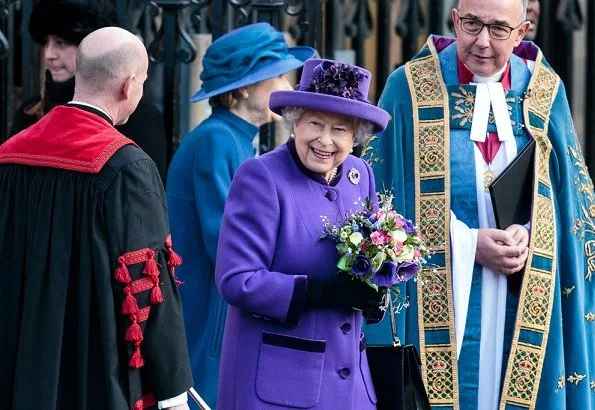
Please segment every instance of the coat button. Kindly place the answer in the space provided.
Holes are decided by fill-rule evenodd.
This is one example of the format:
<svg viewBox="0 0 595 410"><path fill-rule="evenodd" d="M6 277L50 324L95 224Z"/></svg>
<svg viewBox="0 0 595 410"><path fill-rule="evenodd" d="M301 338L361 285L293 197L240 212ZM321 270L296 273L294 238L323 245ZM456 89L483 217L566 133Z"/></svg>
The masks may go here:
<svg viewBox="0 0 595 410"><path fill-rule="evenodd" d="M335 201L337 198L337 193L333 190L328 190L325 195L329 201Z"/></svg>
<svg viewBox="0 0 595 410"><path fill-rule="evenodd" d="M350 323L344 323L340 328L344 334L347 334L351 332L352 327Z"/></svg>
<svg viewBox="0 0 595 410"><path fill-rule="evenodd" d="M339 370L339 374L341 378L346 379L350 376L350 369L348 368L343 368Z"/></svg>

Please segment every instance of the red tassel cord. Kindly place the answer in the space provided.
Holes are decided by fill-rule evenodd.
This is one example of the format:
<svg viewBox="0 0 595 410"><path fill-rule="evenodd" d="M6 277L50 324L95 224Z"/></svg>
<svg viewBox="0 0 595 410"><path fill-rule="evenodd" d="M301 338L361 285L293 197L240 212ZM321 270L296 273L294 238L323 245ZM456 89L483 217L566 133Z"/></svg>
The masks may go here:
<svg viewBox="0 0 595 410"><path fill-rule="evenodd" d="M158 304L164 301L163 296L161 290L159 286L159 276L160 272L157 264L155 260L154 261L155 253L152 249L148 253L143 273L151 277L153 281L154 285L150 297L150 304Z"/></svg>
<svg viewBox="0 0 595 410"><path fill-rule="evenodd" d="M162 292L159 286L159 285L158 281L157 283L153 288L151 292L150 301L151 304L158 304L164 301L163 297Z"/></svg>
<svg viewBox="0 0 595 410"><path fill-rule="evenodd" d="M121 255L117 260L119 265L116 269L115 274L115 279L119 282L125 284L127 284L131 282L131 278L123 257Z"/></svg>
<svg viewBox="0 0 595 410"><path fill-rule="evenodd" d="M182 258L173 250L172 243L171 235L168 235L165 242L165 246L167 250L169 255L168 266L170 269L171 274L173 275L175 270L175 267L180 266L182 263Z"/></svg>
<svg viewBox="0 0 595 410"><path fill-rule="evenodd" d="M138 305L136 298L132 294L132 292L129 286L127 286L123 289L126 295L122 306L121 313L127 315L132 314L136 314L140 311Z"/></svg>
<svg viewBox="0 0 595 410"><path fill-rule="evenodd" d="M140 341L135 343L135 346L134 351L131 357L129 364L131 368L139 368L144 366L144 360L140 352L140 346L141 342Z"/></svg>
<svg viewBox="0 0 595 410"><path fill-rule="evenodd" d="M125 336L125 340L129 342L135 342L140 343L143 339L142 329L138 323L135 315L131 315L132 324L129 327L126 332Z"/></svg>
<svg viewBox="0 0 595 410"><path fill-rule="evenodd" d="M154 261L155 253L152 249L147 252L147 259L145 263L145 265L142 272L146 275L153 277L155 277L159 275L159 269L157 264L155 260Z"/></svg>

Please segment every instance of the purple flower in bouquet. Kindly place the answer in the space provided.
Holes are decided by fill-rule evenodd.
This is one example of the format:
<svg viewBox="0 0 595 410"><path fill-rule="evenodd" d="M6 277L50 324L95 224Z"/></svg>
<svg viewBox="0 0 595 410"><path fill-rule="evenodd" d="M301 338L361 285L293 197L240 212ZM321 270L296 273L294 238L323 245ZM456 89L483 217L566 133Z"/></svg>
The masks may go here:
<svg viewBox="0 0 595 410"><path fill-rule="evenodd" d="M359 276L363 276L367 275L371 272L372 266L370 260L366 257L362 255L357 255L352 266L352 270L355 275Z"/></svg>
<svg viewBox="0 0 595 410"><path fill-rule="evenodd" d="M385 261L377 272L370 278L370 282L378 286L382 286L389 287L395 284L407 281L415 276L421 267L413 262L396 263L391 261Z"/></svg>
<svg viewBox="0 0 595 410"><path fill-rule="evenodd" d="M384 261L379 270L370 278L370 282L378 286L390 287L391 286L399 281L397 277L397 264L391 261Z"/></svg>
<svg viewBox="0 0 595 410"><path fill-rule="evenodd" d="M398 265L397 270L397 276L400 282L405 282L412 278L417 274L421 267L419 264L412 262L403 262Z"/></svg>
<svg viewBox="0 0 595 410"><path fill-rule="evenodd" d="M408 220L404 220L404 223L403 228L408 235L410 235L414 233L415 232L415 228L414 224L410 221Z"/></svg>

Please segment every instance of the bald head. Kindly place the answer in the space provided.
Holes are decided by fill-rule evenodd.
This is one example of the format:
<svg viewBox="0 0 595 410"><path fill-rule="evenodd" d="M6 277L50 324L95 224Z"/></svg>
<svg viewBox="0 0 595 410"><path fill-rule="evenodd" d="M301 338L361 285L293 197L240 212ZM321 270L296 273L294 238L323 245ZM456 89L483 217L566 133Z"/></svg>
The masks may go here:
<svg viewBox="0 0 595 410"><path fill-rule="evenodd" d="M132 102L132 111L127 114L126 119L136 107L138 101L126 101L130 98L134 99L138 96L134 84L140 84L140 93L138 100L142 95L142 86L146 78L148 66L148 57L144 45L138 38L128 31L117 27L105 27L91 33L83 39L79 46L76 58L75 81L75 99L101 106L114 106ZM130 107L126 105L124 111ZM134 92L129 95L130 91Z"/></svg>
<svg viewBox="0 0 595 410"><path fill-rule="evenodd" d="M529 1L530 0L518 0L519 6L521 10L521 15L520 13L521 18L519 22L519 23L525 20L527 16L527 9ZM460 10L461 8L461 4L463 0L458 0L458 7L456 7ZM468 2L473 2L473 0L465 0Z"/></svg>
<svg viewBox="0 0 595 410"><path fill-rule="evenodd" d="M83 39L77 52L75 78L76 76L76 91L103 95L113 93L119 86L122 80L131 75L137 75L148 65L146 51L141 41L131 33L118 27L106 27L93 32Z"/></svg>

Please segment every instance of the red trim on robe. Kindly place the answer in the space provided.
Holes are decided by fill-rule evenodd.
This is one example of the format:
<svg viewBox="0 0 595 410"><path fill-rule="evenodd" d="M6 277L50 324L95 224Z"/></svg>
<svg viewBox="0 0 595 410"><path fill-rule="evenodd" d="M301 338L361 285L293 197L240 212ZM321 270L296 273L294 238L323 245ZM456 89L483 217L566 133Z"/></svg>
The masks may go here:
<svg viewBox="0 0 595 410"><path fill-rule="evenodd" d="M158 403L155 396L152 394L145 394L147 395L143 395L141 399L136 402L133 407L133 410L142 410L149 407L154 406L156 406Z"/></svg>
<svg viewBox="0 0 595 410"><path fill-rule="evenodd" d="M168 234L164 243L165 247L168 252L168 260L167 264L169 268L171 274L177 286L179 286L183 283L175 277L175 268L181 265L183 261L182 259L173 249L172 239L171 234Z"/></svg>
<svg viewBox="0 0 595 410"><path fill-rule="evenodd" d="M131 323L126 332L124 338L126 341L134 344L134 350L128 365L133 368L141 368L144 364L144 360L140 351L140 347L144 337L139 323L149 320L150 306L139 308L137 299L134 295L144 291L152 290L149 300L151 305L161 303L163 299L159 281L160 272L158 264L155 260L156 254L155 250L148 248L125 253L117 258L118 265L115 270L114 275L114 279L118 282L124 285L123 290L125 297L121 309L121 313L128 316ZM132 280L127 266L144 263L142 272L145 276L135 280Z"/></svg>
<svg viewBox="0 0 595 410"><path fill-rule="evenodd" d="M89 173L98 173L109 159L122 147L129 144L136 145L133 141L125 137L120 133L107 121L97 115L72 106L58 106L53 109L36 123L8 140L0 146L0 163L8 163L57 168Z"/></svg>

